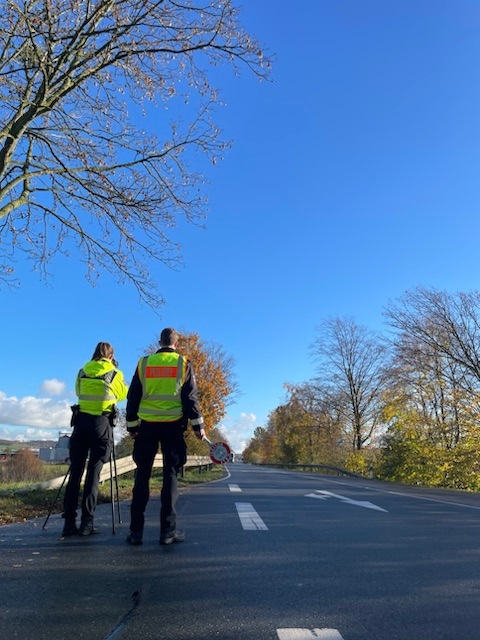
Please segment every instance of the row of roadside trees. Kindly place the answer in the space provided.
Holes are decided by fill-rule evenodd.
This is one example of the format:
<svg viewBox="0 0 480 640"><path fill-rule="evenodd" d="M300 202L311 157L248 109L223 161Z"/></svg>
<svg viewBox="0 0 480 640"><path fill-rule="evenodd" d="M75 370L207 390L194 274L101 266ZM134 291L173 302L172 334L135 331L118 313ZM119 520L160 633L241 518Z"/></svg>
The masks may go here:
<svg viewBox="0 0 480 640"><path fill-rule="evenodd" d="M303 463L342 466L353 471L367 473L372 464L375 476L393 481L476 490L480 489L480 291L450 293L432 288L419 287L387 305L384 314L387 329L383 332L375 332L347 317L328 318L318 328L310 350L318 365L316 378L300 384L286 384L287 400L271 412L265 427L258 427L244 454L244 460L257 463Z"/></svg>

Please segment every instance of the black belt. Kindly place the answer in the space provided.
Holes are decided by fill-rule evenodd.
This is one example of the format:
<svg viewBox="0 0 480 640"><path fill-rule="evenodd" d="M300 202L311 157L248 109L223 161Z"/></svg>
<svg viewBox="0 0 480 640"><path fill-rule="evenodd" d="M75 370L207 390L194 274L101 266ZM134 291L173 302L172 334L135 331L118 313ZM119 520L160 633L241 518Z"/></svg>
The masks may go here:
<svg viewBox="0 0 480 640"><path fill-rule="evenodd" d="M107 417L110 416L112 413L112 411L105 411L98 415L107 416ZM96 414L89 414L85 412L79 411L79 413L86 415L94 416Z"/></svg>

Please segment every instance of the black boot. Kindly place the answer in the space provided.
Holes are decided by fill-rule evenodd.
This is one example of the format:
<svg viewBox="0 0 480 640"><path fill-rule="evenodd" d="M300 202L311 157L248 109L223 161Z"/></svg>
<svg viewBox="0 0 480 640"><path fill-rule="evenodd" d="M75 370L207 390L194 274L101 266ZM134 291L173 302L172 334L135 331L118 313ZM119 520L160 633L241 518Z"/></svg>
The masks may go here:
<svg viewBox="0 0 480 640"><path fill-rule="evenodd" d="M100 530L94 526L93 522L93 518L85 519L83 517L78 531L78 535L84 536L96 534L100 534Z"/></svg>
<svg viewBox="0 0 480 640"><path fill-rule="evenodd" d="M61 536L63 538L70 537L76 535L78 531L76 524L75 517L67 517L63 516L65 520L64 527Z"/></svg>

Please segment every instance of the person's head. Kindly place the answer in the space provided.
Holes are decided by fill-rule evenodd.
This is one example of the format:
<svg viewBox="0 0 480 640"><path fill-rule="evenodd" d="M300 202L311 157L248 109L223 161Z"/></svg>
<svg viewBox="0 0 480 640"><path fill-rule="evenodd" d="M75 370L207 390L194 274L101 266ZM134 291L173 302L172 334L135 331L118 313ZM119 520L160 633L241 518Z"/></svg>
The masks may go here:
<svg viewBox="0 0 480 640"><path fill-rule="evenodd" d="M107 358L108 359L113 360L114 351L112 345L107 342L99 342L96 347L91 360L99 360L103 358Z"/></svg>
<svg viewBox="0 0 480 640"><path fill-rule="evenodd" d="M175 348L179 340L179 336L176 331L172 328L166 328L162 330L160 337L160 345L163 347L168 347Z"/></svg>

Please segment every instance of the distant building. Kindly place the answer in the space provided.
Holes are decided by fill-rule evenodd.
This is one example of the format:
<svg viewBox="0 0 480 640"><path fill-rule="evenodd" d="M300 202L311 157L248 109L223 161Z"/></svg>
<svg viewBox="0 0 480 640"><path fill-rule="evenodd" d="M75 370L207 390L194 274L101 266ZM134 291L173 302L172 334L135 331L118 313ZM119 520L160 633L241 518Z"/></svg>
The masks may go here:
<svg viewBox="0 0 480 640"><path fill-rule="evenodd" d="M42 448L39 449L39 456L40 460L48 462L57 462L67 460L69 457L69 446L70 436L63 434L60 431L58 441L54 447Z"/></svg>

